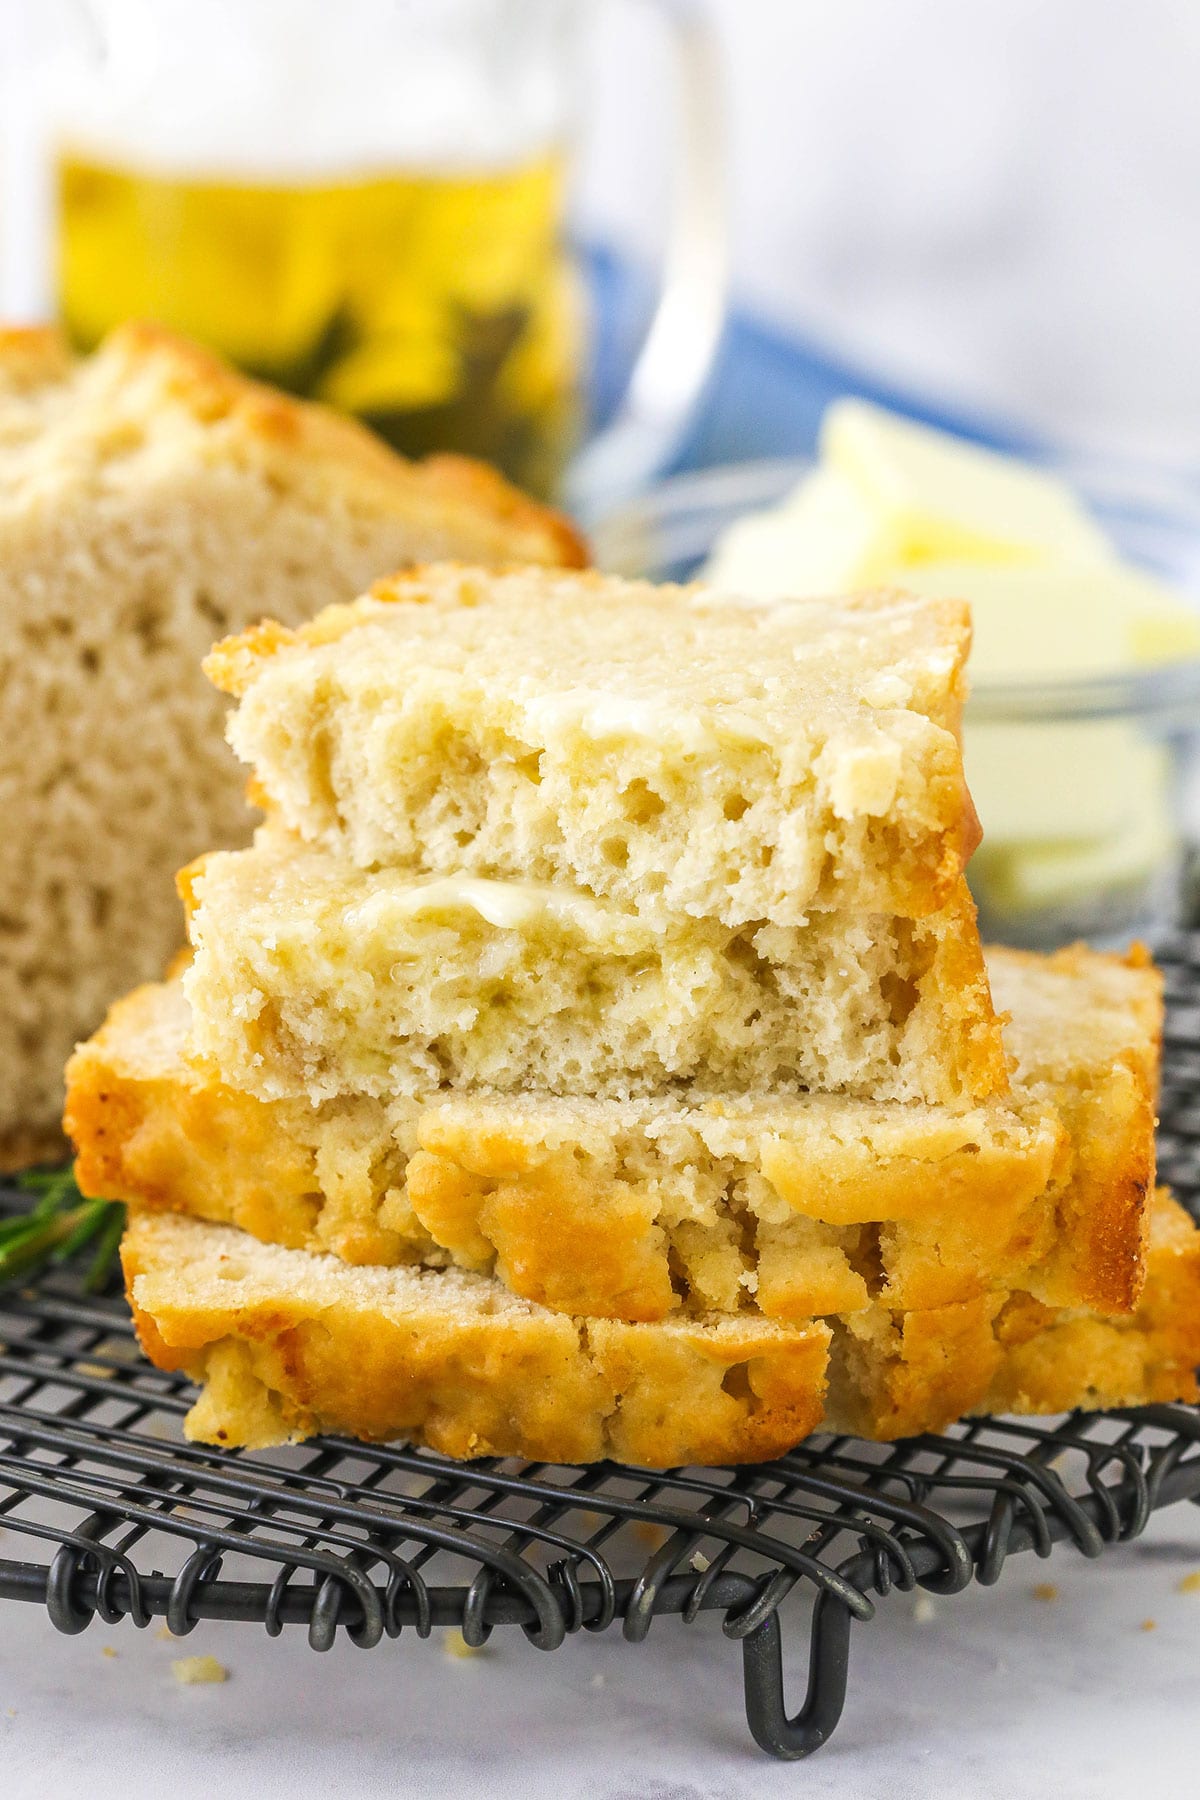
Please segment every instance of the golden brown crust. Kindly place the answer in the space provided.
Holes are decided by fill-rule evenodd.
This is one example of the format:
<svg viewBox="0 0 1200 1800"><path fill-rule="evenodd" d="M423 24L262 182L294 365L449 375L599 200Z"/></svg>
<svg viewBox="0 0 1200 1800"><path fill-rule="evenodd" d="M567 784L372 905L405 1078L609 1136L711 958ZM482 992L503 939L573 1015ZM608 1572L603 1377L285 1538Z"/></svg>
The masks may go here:
<svg viewBox="0 0 1200 1800"><path fill-rule="evenodd" d="M1147 1272L1141 1303L1130 1318L1099 1318L1071 1309L1055 1311L1017 1295L998 1316L996 1334L1004 1356L978 1410L1052 1413L1078 1406L1109 1407L1200 1398L1195 1375L1200 1361L1200 1231L1165 1190L1158 1190L1149 1209Z"/></svg>
<svg viewBox="0 0 1200 1800"><path fill-rule="evenodd" d="M566 517L526 497L490 467L459 456L436 456L421 464L408 461L355 421L324 406L299 400L242 375L209 351L153 322L132 320L116 328L94 355L112 366L117 381L156 376L162 397L186 409L199 423L215 427L306 482L317 471L353 505L383 512L434 509L451 525L460 522L468 539L488 520L510 559L573 567L587 564L587 546Z"/></svg>
<svg viewBox="0 0 1200 1800"><path fill-rule="evenodd" d="M1006 1413L1039 1414L1198 1399L1196 1369L1200 1362L1200 1231L1164 1189L1152 1199L1144 1292L1134 1312L1124 1317L1106 1317L1080 1309L1050 1308L1027 1293L998 1294L925 1312L893 1313L878 1307L845 1321L835 1340L830 1416L839 1427L887 1440L940 1429L963 1414Z"/></svg>
<svg viewBox="0 0 1200 1800"><path fill-rule="evenodd" d="M189 1417L189 1434L210 1441L263 1444L332 1429L372 1441L405 1436L454 1456L511 1455L579 1463L610 1455L656 1468L691 1461L752 1462L781 1454L820 1422L829 1331L817 1323L796 1330L753 1320L641 1326L576 1320L514 1303L492 1310L486 1280L428 1272L402 1283L387 1271L352 1271L333 1259L258 1246L238 1233L181 1219L133 1214L121 1252L136 1325L146 1354L161 1367L182 1368L209 1387Z"/></svg>
<svg viewBox="0 0 1200 1800"><path fill-rule="evenodd" d="M936 946L927 975L921 984L946 999L946 1038L954 1045L949 1056L950 1065L961 1072L962 1092L974 1099L1007 1095L1010 1089L1009 1062L1003 1039L1003 1018L994 1011L988 973L978 932L977 911L965 880L961 878L942 915L914 921L912 929L918 940L927 933ZM937 917L951 921L951 928L935 940L931 929Z"/></svg>
<svg viewBox="0 0 1200 1800"><path fill-rule="evenodd" d="M223 454L258 459L281 476L307 488L314 485L356 510L436 519L465 544L477 541L499 559L574 568L588 563L587 545L563 514L530 499L488 466L459 455L437 455L417 463L402 457L356 421L322 405L301 401L240 374L207 349L151 321L130 321L116 328L86 363L77 365L60 331L35 327L0 329L0 385L19 392L64 381L75 367L89 367L98 383L120 389L145 384L153 389L149 405L180 408L197 423L220 434Z"/></svg>
<svg viewBox="0 0 1200 1800"><path fill-rule="evenodd" d="M1011 1034L1023 1085L1044 1095L1062 1114L1073 1144L1071 1174L1061 1187L1058 1208L1059 1257L1037 1292L1051 1306L1086 1306L1105 1314L1128 1313L1137 1305L1144 1273L1149 1204L1155 1181L1155 1127L1164 1015L1162 978L1145 946L1136 942L1124 954L1104 953L1078 942L1045 956L1013 950L989 953L1001 1002L1012 1007L1015 1028ZM1078 1017L1072 1017L1063 998L1073 992L1082 997ZM1058 1030L1039 1030L1042 1015L1057 1016ZM1035 1004L1032 1019L1025 1015L1029 999Z"/></svg>
<svg viewBox="0 0 1200 1800"><path fill-rule="evenodd" d="M844 1321L835 1342L835 1371L831 1384L831 1416L836 1426L867 1438L888 1441L940 1429L978 1406L1002 1360L995 1337L992 1323L1005 1298L994 1293L956 1304L904 1313L879 1307Z"/></svg>
<svg viewBox="0 0 1200 1800"><path fill-rule="evenodd" d="M305 1109L268 1108L189 1067L181 1055L175 1024L181 1009L174 991L156 985L140 988L115 1005L98 1034L78 1049L68 1065L65 1128L77 1146L76 1179L89 1195L133 1200L148 1208L186 1212L215 1222L236 1224L262 1240L297 1248L334 1249L348 1263L409 1263L437 1248L414 1219L406 1233L388 1229L379 1220L380 1200L387 1193L389 1144L386 1124L368 1104L351 1119L326 1121L305 1134Z"/></svg>

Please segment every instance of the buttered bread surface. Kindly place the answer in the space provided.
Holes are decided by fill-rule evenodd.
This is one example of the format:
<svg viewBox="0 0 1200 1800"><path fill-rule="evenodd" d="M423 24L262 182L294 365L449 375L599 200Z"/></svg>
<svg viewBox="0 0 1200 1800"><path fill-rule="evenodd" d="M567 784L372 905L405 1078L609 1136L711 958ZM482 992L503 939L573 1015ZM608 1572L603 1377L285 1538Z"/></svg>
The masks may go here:
<svg viewBox="0 0 1200 1800"><path fill-rule="evenodd" d="M524 570L488 580L461 568L430 568L396 580L292 633L269 625L218 646L205 664L214 681L239 699L229 739L252 770L256 795L296 834L361 866L574 884L646 912L798 926L812 907L921 916L948 904L979 833L963 780L958 738L970 628L966 608L954 600L926 601L895 592L754 606L717 591Z"/></svg>

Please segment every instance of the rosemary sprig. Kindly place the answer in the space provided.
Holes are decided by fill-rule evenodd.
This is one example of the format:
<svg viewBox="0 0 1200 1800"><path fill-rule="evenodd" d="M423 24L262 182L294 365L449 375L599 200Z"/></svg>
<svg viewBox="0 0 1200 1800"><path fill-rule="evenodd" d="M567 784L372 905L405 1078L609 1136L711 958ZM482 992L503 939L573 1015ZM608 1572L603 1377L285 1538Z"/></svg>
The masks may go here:
<svg viewBox="0 0 1200 1800"><path fill-rule="evenodd" d="M36 1197L28 1212L0 1220L0 1284L27 1277L47 1264L59 1264L93 1244L95 1248L82 1284L88 1292L99 1292L107 1281L124 1222L124 1206L119 1202L85 1198L80 1194L70 1167L58 1170L25 1172L17 1178L17 1186Z"/></svg>

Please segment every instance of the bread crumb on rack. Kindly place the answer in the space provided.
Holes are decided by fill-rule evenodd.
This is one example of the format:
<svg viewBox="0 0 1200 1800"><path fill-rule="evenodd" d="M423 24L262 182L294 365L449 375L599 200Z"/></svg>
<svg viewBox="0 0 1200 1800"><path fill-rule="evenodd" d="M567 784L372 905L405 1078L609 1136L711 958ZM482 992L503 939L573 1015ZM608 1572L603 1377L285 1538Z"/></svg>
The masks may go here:
<svg viewBox="0 0 1200 1800"><path fill-rule="evenodd" d="M455 1628L446 1632L443 1642L444 1654L453 1659L462 1660L482 1654L482 1647L469 1644L461 1630Z"/></svg>
<svg viewBox="0 0 1200 1800"><path fill-rule="evenodd" d="M1196 1570L1181 1578L1177 1585L1177 1591L1182 1594L1200 1592L1200 1570Z"/></svg>
<svg viewBox="0 0 1200 1800"><path fill-rule="evenodd" d="M1038 1583L1032 1590L1032 1594L1035 1599L1044 1602L1053 1602L1059 1598L1059 1590L1057 1586L1051 1583Z"/></svg>
<svg viewBox="0 0 1200 1800"><path fill-rule="evenodd" d="M223 1683L229 1679L229 1670L211 1655L199 1655L174 1660L171 1665L172 1673L176 1681L182 1685L199 1685Z"/></svg>
<svg viewBox="0 0 1200 1800"><path fill-rule="evenodd" d="M924 1592L919 1592L915 1598L912 1611L912 1616L915 1623L920 1624L926 1624L932 1622L936 1615L935 1603L930 1595Z"/></svg>

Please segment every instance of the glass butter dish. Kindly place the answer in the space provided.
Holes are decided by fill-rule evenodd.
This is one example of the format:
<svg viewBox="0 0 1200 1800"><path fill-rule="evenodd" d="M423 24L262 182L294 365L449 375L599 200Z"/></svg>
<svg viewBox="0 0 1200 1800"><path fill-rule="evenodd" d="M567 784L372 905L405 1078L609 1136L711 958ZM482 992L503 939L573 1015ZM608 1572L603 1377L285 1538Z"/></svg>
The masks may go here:
<svg viewBox="0 0 1200 1800"><path fill-rule="evenodd" d="M1009 624L1013 632L1035 635L1051 671L1034 679L996 676L1004 659L987 646L987 673L975 672L964 725L967 771L985 835L968 872L987 937L1042 949L1083 936L1096 943L1120 943L1200 916L1200 656L1185 641L1149 643L1127 657L1113 650L1098 582L1069 656L1054 654L1054 641L1068 627L1031 591ZM791 460L731 465L671 479L604 520L592 535L596 561L607 570L662 579L688 579L698 574L735 521L780 506L814 465ZM1180 477L1108 461L1063 458L1053 464L1112 543L1132 581L1140 571L1168 584L1200 621L1200 489ZM937 592L953 590L946 567L939 569ZM912 569L903 584L921 591L921 571ZM1088 571L1071 576L1088 599ZM1076 665L1068 675L1052 671L1065 661ZM965 570L961 596L971 599Z"/></svg>

